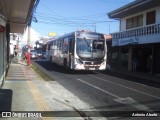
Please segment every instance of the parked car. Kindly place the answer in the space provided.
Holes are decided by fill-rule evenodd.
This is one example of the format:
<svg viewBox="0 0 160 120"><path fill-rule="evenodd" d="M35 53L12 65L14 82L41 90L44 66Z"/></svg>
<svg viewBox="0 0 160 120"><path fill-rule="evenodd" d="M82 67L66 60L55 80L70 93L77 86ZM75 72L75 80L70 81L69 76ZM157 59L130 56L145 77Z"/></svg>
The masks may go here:
<svg viewBox="0 0 160 120"><path fill-rule="evenodd" d="M31 59L37 59L38 57L37 52L35 50L31 50L30 55Z"/></svg>
<svg viewBox="0 0 160 120"><path fill-rule="evenodd" d="M37 51L37 54L38 58L42 58L42 51Z"/></svg>
<svg viewBox="0 0 160 120"><path fill-rule="evenodd" d="M42 52L42 57L40 58L45 59L46 59L46 52Z"/></svg>

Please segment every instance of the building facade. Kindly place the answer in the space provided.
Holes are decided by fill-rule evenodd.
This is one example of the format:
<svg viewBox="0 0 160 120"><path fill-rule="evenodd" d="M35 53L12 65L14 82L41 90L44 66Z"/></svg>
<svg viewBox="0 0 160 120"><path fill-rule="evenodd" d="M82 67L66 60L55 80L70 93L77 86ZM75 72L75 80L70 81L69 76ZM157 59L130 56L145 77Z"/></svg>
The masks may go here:
<svg viewBox="0 0 160 120"><path fill-rule="evenodd" d="M24 30L27 26L27 25L31 19L32 13L35 9L39 2L39 0L24 0L26 1L18 0L0 0L0 88L5 80L5 76L9 67L10 53L10 33L21 34L25 31Z"/></svg>
<svg viewBox="0 0 160 120"><path fill-rule="evenodd" d="M160 1L158 0L135 0L135 1L129 4L115 10L109 13L108 14L109 18L116 19L120 20L120 31L115 33L111 33L112 37L112 41L107 43L109 47L108 53L109 63L111 67L112 70L127 71L137 72L141 72L155 74L160 74Z"/></svg>
<svg viewBox="0 0 160 120"><path fill-rule="evenodd" d="M8 50L9 48L9 40L8 38L7 40L9 31L8 26L8 24L6 22L6 12L4 8L5 8L5 6L3 2L1 0L0 3L0 11L1 9L0 14L0 86L4 80L5 76L7 70L9 65L8 66L9 56L7 48Z"/></svg>

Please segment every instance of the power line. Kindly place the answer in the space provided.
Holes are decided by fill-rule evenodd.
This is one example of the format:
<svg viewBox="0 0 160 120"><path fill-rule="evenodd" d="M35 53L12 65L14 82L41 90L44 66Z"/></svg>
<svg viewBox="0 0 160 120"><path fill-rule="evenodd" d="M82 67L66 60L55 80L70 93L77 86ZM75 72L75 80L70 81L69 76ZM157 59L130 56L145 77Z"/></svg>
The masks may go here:
<svg viewBox="0 0 160 120"><path fill-rule="evenodd" d="M129 3L128 0L124 1L116 1L104 0L99 0L97 1L104 2L112 4L123 3ZM131 0L133 1L135 0Z"/></svg>
<svg viewBox="0 0 160 120"><path fill-rule="evenodd" d="M98 20L98 18L101 18L106 17L106 13L105 12L101 13L94 14L81 16L79 17L65 17L58 14L56 12L49 8L44 5L46 4L43 4L43 7L48 10L49 10L50 13L44 14L46 13L38 12L37 11L33 14L37 17L39 23L43 24L47 24L52 26L50 27L54 27L51 25L58 26L63 26L63 28L68 26L74 29L78 28L82 28L97 29L97 24L107 23L114 22L118 22L114 20L112 21L102 20ZM98 28L100 28L99 26ZM107 25L106 26L107 28Z"/></svg>
<svg viewBox="0 0 160 120"><path fill-rule="evenodd" d="M71 20L73 21L70 20L70 21L62 19L63 18L55 17L45 16L38 14L37 16L42 19L45 20L46 20L58 23L58 22L62 22L70 24L87 24L100 23L113 22L118 22L116 21L105 21L93 20L87 21L89 20L80 20L78 21L79 20L76 21Z"/></svg>

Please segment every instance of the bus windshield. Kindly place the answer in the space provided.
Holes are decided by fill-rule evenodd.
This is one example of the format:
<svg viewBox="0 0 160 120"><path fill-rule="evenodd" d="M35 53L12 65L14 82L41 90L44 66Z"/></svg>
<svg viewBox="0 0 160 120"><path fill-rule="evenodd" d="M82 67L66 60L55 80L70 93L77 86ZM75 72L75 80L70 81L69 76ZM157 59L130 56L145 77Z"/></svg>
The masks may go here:
<svg viewBox="0 0 160 120"><path fill-rule="evenodd" d="M78 53L79 57L84 58L103 58L105 54L104 51L104 40L96 40L77 38L77 55Z"/></svg>

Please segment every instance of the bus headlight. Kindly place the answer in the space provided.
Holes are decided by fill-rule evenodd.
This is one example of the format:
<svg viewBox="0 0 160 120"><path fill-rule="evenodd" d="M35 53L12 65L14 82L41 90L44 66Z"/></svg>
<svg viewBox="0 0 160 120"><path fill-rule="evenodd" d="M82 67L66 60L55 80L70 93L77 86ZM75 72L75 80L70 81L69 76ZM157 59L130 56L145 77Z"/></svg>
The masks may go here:
<svg viewBox="0 0 160 120"><path fill-rule="evenodd" d="M84 70L85 69L83 63L83 61L77 58L75 60L76 65L75 66L76 71L77 70Z"/></svg>
<svg viewBox="0 0 160 120"><path fill-rule="evenodd" d="M99 70L105 70L106 68L106 60L104 60L101 64L99 68Z"/></svg>

